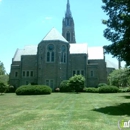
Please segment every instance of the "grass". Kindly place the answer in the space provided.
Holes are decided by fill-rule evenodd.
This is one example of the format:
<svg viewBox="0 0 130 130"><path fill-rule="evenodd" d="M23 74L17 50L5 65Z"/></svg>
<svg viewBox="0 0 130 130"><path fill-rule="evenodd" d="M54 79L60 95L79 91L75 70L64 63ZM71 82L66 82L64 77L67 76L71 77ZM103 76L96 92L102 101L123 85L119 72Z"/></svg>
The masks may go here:
<svg viewBox="0 0 130 130"><path fill-rule="evenodd" d="M29 96L17 96L14 94L7 94L0 96L0 130L111 130L118 130L117 124L118 125L118 120L123 120L127 121L130 120L130 94L128 93L105 94L82 93L78 94L68 93L52 93L51 95Z"/></svg>

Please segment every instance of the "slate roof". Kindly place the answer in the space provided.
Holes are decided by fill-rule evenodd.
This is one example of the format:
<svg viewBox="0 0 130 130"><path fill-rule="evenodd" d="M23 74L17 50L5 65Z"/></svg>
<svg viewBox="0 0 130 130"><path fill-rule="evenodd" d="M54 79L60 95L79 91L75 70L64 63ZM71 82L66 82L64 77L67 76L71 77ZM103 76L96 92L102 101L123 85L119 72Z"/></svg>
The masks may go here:
<svg viewBox="0 0 130 130"><path fill-rule="evenodd" d="M81 54L86 53L87 55L88 51L87 50L88 48L86 43L82 44L78 44L72 43L74 44L70 44L70 54Z"/></svg>
<svg viewBox="0 0 130 130"><path fill-rule="evenodd" d="M17 49L15 54L13 58L13 61L21 61L21 56L24 55L36 55L37 53L37 46L39 45L27 45L29 46L25 46L24 49Z"/></svg>
<svg viewBox="0 0 130 130"><path fill-rule="evenodd" d="M104 59L104 52L103 47L89 47L88 50L88 59L91 60Z"/></svg>
<svg viewBox="0 0 130 130"><path fill-rule="evenodd" d="M69 42L54 28L52 28L48 34L44 37L43 41L48 40L46 41L53 40L53 41L56 40L62 41L67 43Z"/></svg>
<svg viewBox="0 0 130 130"><path fill-rule="evenodd" d="M106 60L106 67L109 68L113 68L118 69L118 65L108 60Z"/></svg>

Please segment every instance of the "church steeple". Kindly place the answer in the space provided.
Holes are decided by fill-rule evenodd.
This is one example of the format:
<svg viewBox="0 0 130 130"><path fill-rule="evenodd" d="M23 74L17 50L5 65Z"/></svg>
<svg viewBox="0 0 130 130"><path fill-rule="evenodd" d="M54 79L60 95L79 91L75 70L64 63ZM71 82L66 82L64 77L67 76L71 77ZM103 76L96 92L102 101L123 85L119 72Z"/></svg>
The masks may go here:
<svg viewBox="0 0 130 130"><path fill-rule="evenodd" d="M66 10L65 17L64 19L63 17L62 26L62 34L65 39L69 42L72 43L76 43L75 36L74 22L70 8L70 4L69 0L67 0Z"/></svg>
<svg viewBox="0 0 130 130"><path fill-rule="evenodd" d="M66 12L65 16L67 17L71 17L73 15L71 13L69 0L67 2L66 8Z"/></svg>

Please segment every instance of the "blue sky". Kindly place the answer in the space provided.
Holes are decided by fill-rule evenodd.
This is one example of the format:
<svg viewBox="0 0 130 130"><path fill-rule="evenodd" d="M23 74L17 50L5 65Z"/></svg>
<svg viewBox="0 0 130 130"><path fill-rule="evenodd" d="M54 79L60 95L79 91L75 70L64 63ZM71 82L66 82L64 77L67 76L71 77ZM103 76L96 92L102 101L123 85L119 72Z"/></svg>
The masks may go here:
<svg viewBox="0 0 130 130"><path fill-rule="evenodd" d="M0 59L4 64L5 68L8 73L10 72L10 67L12 60L13 57L17 48L24 48L25 45L38 44L51 29L53 27L55 27L61 34L62 30L62 20L65 15L66 6L67 0L0 0ZM89 0L70 0L70 6L73 18L74 18L75 26L76 42L79 43L87 43L89 47L94 46L102 46L110 44L110 42L106 40L103 36L103 31L106 27L106 26L102 24L102 19L107 19L106 15L101 8L102 4L103 6L102 0ZM107 56L106 58L112 61L116 64L118 63L115 59L111 59L111 56Z"/></svg>

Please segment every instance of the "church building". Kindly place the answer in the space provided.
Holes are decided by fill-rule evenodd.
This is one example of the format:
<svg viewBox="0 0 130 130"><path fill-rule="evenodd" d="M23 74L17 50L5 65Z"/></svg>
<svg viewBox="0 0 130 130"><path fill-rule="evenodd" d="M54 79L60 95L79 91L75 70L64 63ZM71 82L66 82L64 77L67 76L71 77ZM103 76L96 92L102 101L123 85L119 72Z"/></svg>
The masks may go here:
<svg viewBox="0 0 130 130"><path fill-rule="evenodd" d="M66 12L62 22L62 34L61 34L54 28L52 28L38 45L30 45L26 46L22 49L17 49L12 60L10 76L9 80L10 84L16 87L27 84L31 83L32 84L48 85L53 89L54 89L60 85L61 81L66 80L67 80L75 74L80 75L80 74L84 76L86 80L86 81L85 85L89 87L93 87L98 85L100 83L106 83L107 81L107 69L106 65L104 52L103 47L88 47L87 43L76 43L75 31L74 20L71 13L69 0L67 2Z"/></svg>

